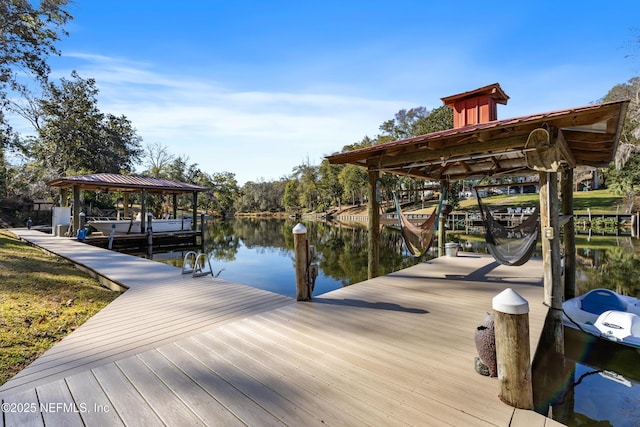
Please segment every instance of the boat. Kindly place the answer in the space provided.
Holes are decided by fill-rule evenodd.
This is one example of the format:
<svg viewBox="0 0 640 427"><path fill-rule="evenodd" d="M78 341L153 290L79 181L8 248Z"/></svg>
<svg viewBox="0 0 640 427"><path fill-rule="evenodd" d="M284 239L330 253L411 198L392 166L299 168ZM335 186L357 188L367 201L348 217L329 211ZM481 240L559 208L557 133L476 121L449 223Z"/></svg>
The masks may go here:
<svg viewBox="0 0 640 427"><path fill-rule="evenodd" d="M640 299L628 296L620 295L608 289L599 288L590 291L585 294L568 300L563 303L563 321L564 325L613 342L640 349Z"/></svg>
<svg viewBox="0 0 640 427"><path fill-rule="evenodd" d="M87 221L86 225L98 232L108 235L113 231L117 234L141 233L141 222L139 218L137 219L125 219L121 220L113 219L95 219ZM156 233L161 232L170 232L191 230L192 218L176 218L174 219L153 219L151 223L152 230Z"/></svg>

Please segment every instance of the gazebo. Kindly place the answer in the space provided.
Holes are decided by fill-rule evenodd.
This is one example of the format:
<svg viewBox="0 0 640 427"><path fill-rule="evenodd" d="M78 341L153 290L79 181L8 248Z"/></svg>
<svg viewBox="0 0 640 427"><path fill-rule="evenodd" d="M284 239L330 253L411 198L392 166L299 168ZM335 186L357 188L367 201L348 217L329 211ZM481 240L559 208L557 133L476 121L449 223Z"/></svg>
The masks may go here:
<svg viewBox="0 0 640 427"><path fill-rule="evenodd" d="M57 178L46 183L47 186L59 188L62 194L61 199L63 203L67 200L67 192L71 189L73 197L72 208L72 231L74 232L80 228L81 199L80 195L82 190L88 190L110 192L124 192L124 215L128 217L128 199L130 193L141 193L142 230L145 228L146 209L146 194L153 194L173 195L174 218L176 215L177 195L184 194L192 194L193 227L196 228L197 208L197 193L209 190L205 187L177 181L155 178L105 173L92 174Z"/></svg>
<svg viewBox="0 0 640 427"><path fill-rule="evenodd" d="M368 219L369 239L368 274L370 278L378 276L380 213L375 191L381 172L410 176L434 181L487 178L539 174L540 196L540 214L544 273L545 303L553 309L557 327L555 333L562 335L561 312L563 297L572 297L575 290L575 249L572 193L573 171L577 166L606 167L614 159L629 102L628 100L603 103L500 120L497 119L497 104L506 104L509 98L499 84L495 83L475 90L443 98L443 103L454 109L454 128L327 156L331 164L352 164L365 167L368 173ZM565 283L561 283L560 228L564 228L565 264ZM561 208L558 204L558 179L561 175ZM560 223L560 211L566 220Z"/></svg>

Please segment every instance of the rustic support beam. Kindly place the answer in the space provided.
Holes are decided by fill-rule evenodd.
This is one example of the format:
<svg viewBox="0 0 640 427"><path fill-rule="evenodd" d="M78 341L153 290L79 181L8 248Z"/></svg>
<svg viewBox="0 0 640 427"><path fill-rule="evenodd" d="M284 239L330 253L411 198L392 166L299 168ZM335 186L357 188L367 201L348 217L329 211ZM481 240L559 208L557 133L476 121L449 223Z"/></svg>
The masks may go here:
<svg viewBox="0 0 640 427"><path fill-rule="evenodd" d="M73 222L72 236L79 230L80 226L80 213L82 210L81 194L81 190L79 185L73 185L72 189L73 197L73 206L72 210Z"/></svg>
<svg viewBox="0 0 640 427"><path fill-rule="evenodd" d="M178 195L174 193L173 195L172 193L172 210L173 218L177 218L177 207L178 209L177 203L177 199Z"/></svg>
<svg viewBox="0 0 640 427"><path fill-rule="evenodd" d="M146 228L147 198L147 191L143 189L140 194L141 194L141 198L140 202L141 206L140 217L140 230L141 234L146 232Z"/></svg>
<svg viewBox="0 0 640 427"><path fill-rule="evenodd" d="M198 194L195 190L192 194L192 230L197 230L197 198Z"/></svg>
<svg viewBox="0 0 640 427"><path fill-rule="evenodd" d="M129 192L124 192L123 197L123 216L126 218L130 216L129 209Z"/></svg>
<svg viewBox="0 0 640 427"><path fill-rule="evenodd" d="M397 165L405 165L411 162L416 162L435 161L442 160L446 161L456 157L469 156L481 153L494 153L497 155L503 155L506 151L513 150L517 151L524 148L526 141L527 135L515 137L509 137L493 141L481 142L474 144L463 145L443 148L438 150L428 149L390 156L385 156L380 159L376 158L374 162L368 164L371 167L385 168Z"/></svg>
<svg viewBox="0 0 640 427"><path fill-rule="evenodd" d="M561 176L561 195L562 215L570 217L563 226L564 246L565 261L564 264L564 299L565 301L576 296L575 288L576 282L576 251L575 228L575 223L573 217L573 168L563 168Z"/></svg>
<svg viewBox="0 0 640 427"><path fill-rule="evenodd" d="M546 337L545 342L549 342L553 346L549 349L559 355L564 354L564 333L562 319L563 285L561 281L560 231L558 197L558 174L554 172L540 172L540 217L543 263L544 291L544 302L550 309L543 333Z"/></svg>
<svg viewBox="0 0 640 427"><path fill-rule="evenodd" d="M379 202L377 196L377 181L381 175L378 170L368 170L368 186L367 190L368 200L368 279L377 277L379 273L380 239L380 219Z"/></svg>
<svg viewBox="0 0 640 427"><path fill-rule="evenodd" d="M567 143L562 130L558 130L558 134L555 140L555 142L559 148L560 152L562 156L571 169L576 167L576 160L570 148Z"/></svg>

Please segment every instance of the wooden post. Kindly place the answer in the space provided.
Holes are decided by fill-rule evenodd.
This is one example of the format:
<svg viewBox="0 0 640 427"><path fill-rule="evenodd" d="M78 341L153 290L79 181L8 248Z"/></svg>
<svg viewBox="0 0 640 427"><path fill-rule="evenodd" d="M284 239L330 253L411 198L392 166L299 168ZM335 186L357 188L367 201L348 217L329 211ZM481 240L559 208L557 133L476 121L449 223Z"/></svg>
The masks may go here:
<svg viewBox="0 0 640 427"><path fill-rule="evenodd" d="M67 207L69 203L68 200L68 189L66 188L61 188L60 191L60 201L59 206L62 207Z"/></svg>
<svg viewBox="0 0 640 427"><path fill-rule="evenodd" d="M445 255L446 229L447 213L441 211L438 220L437 236L438 252L438 257L441 257ZM447 185L446 181L442 180L440 184L441 191L446 192L447 190ZM448 195L441 195L444 199L448 202ZM443 205L443 211L444 209L444 203Z"/></svg>
<svg viewBox="0 0 640 427"><path fill-rule="evenodd" d="M151 255L153 251L153 237L152 220L153 216L151 212L147 213L147 226L146 230L147 248L147 255Z"/></svg>
<svg viewBox="0 0 640 427"><path fill-rule="evenodd" d="M438 249L438 257L443 257L445 253L445 249L446 231L445 233L446 215L442 213L438 219L437 239Z"/></svg>
<svg viewBox="0 0 640 427"><path fill-rule="evenodd" d="M376 278L379 274L380 235L380 225L379 202L377 196L376 186L380 173L376 170L369 170L368 173L368 234L368 279Z"/></svg>
<svg viewBox="0 0 640 427"><path fill-rule="evenodd" d="M197 194L198 194L195 190L192 195L192 212L193 210L192 219L193 217L192 224L192 230L197 230Z"/></svg>
<svg viewBox="0 0 640 427"><path fill-rule="evenodd" d="M172 197L173 215L173 219L177 218L177 194L173 194Z"/></svg>
<svg viewBox="0 0 640 427"><path fill-rule="evenodd" d="M520 409L533 409L533 393L530 358L529 323L528 315L529 311L528 302L509 287L493 298L492 305L494 312L494 321L498 378L500 385L500 399L507 404Z"/></svg>
<svg viewBox="0 0 640 427"><path fill-rule="evenodd" d="M147 201L147 194L146 190L142 190L141 193L141 198L140 205L141 203L140 222L140 233L145 233L146 229L146 223Z"/></svg>
<svg viewBox="0 0 640 427"><path fill-rule="evenodd" d="M560 272L561 267L560 244L560 232L559 221L557 173L553 172L540 172L540 212L544 283L544 303L551 309L542 334L546 336L540 339L553 344L550 350L559 355L564 355L564 332L562 320L562 305L564 295Z"/></svg>
<svg viewBox="0 0 640 427"><path fill-rule="evenodd" d="M201 244L204 244L205 228L204 226L205 222L205 213L203 212L201 212L200 218L201 218L200 222L201 222L200 236L201 240Z"/></svg>
<svg viewBox="0 0 640 427"><path fill-rule="evenodd" d="M127 218L130 216L129 209L129 192L125 192L123 195L123 215L126 219Z"/></svg>
<svg viewBox="0 0 640 427"><path fill-rule="evenodd" d="M82 208L81 203L81 190L79 185L73 185L72 189L73 195L73 205L72 212L73 220L72 225L71 236L74 236L80 228L80 213Z"/></svg>
<svg viewBox="0 0 640 427"><path fill-rule="evenodd" d="M308 261L308 246L306 236L306 227L299 222L293 229L294 241L295 264L296 278L296 297L297 301L306 301L310 300L309 289L306 282Z"/></svg>
<svg viewBox="0 0 640 427"><path fill-rule="evenodd" d="M573 217L573 168L564 168L561 175L562 214L570 216L570 218L563 226L565 263L564 264L564 301L576 297L575 287L576 283L576 255L575 232L575 223Z"/></svg>

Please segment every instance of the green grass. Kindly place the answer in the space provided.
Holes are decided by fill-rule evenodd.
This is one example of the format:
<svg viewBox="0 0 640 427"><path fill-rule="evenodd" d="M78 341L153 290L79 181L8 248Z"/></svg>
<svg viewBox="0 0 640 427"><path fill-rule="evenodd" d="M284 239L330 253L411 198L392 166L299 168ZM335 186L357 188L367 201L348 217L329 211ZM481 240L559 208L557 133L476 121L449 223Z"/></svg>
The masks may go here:
<svg viewBox="0 0 640 427"><path fill-rule="evenodd" d="M0 384L4 383L60 340L74 330L118 296L118 292L111 291L99 285L98 281L77 270L72 264L57 257L51 256L36 248L19 241L7 231L0 230Z"/></svg>
<svg viewBox="0 0 640 427"><path fill-rule="evenodd" d="M619 213L624 212L625 204L625 198L614 194L608 189L585 192L574 192L573 196L574 202L574 214L586 213L588 208L593 213L610 213L615 214L619 205ZM483 198L483 203L490 205L498 205L518 207L519 206L537 206L539 203L539 194L524 194L522 195L502 195ZM477 202L474 198L460 201L459 210L477 210Z"/></svg>

